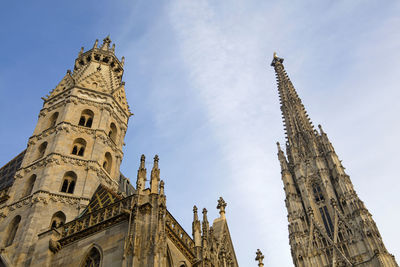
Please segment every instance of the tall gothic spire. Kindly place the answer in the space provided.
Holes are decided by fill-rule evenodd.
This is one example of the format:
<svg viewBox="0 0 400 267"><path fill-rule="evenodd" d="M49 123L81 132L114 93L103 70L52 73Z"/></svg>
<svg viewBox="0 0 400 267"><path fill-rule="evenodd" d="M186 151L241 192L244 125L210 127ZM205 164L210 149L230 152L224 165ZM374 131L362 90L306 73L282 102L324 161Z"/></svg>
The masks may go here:
<svg viewBox="0 0 400 267"><path fill-rule="evenodd" d="M295 266L356 266L381 267L398 267L393 256L387 252L375 223L371 215L357 195L349 178L325 132L319 125L320 134L315 130L295 89L284 69L283 60L275 55L271 64L275 68L281 105L281 109L287 137L286 149L287 159L278 142L278 156L281 166L281 173L286 197L285 202L288 211L289 233L289 239L293 260Z"/></svg>
<svg viewBox="0 0 400 267"><path fill-rule="evenodd" d="M297 93L284 68L283 63L284 59L277 57L275 52L273 58L271 65L274 67L278 84L278 88L280 99L282 115L287 139L290 145L299 145L300 138L307 142L310 136L314 136L314 128L302 103L302 102Z"/></svg>

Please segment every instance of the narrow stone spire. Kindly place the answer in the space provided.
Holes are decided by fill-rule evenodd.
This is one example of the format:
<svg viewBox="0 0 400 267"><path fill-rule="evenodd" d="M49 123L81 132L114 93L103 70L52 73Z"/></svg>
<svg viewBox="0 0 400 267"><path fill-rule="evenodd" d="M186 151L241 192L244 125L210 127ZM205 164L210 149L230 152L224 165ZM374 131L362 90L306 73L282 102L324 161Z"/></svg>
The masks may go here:
<svg viewBox="0 0 400 267"><path fill-rule="evenodd" d="M221 196L218 201L218 204L216 208L220 210L219 212L220 216L220 218L225 219L225 208L227 205L227 204Z"/></svg>
<svg viewBox="0 0 400 267"><path fill-rule="evenodd" d="M205 208L203 208L202 212L203 216L202 227L203 240L207 240L208 238L209 227L209 223L207 217L207 209Z"/></svg>
<svg viewBox="0 0 400 267"><path fill-rule="evenodd" d="M84 50L84 47L81 47L81 51L80 49L78 56L79 57L83 54Z"/></svg>
<svg viewBox="0 0 400 267"><path fill-rule="evenodd" d="M139 193L145 189L145 183L147 179L146 178L146 171L147 173L145 166L145 155L142 154L141 156L139 170L138 168L137 180L136 184L137 190Z"/></svg>
<svg viewBox="0 0 400 267"><path fill-rule="evenodd" d="M310 135L314 135L314 128L300 99L295 89L284 68L283 63L284 59L278 57L275 52L273 58L271 65L275 69L281 106L282 115L287 138L290 145L297 145L309 139Z"/></svg>
<svg viewBox="0 0 400 267"><path fill-rule="evenodd" d="M112 46L111 50L113 51L111 52L115 52L115 42Z"/></svg>
<svg viewBox="0 0 400 267"><path fill-rule="evenodd" d="M160 178L160 172L158 164L159 160L159 158L157 154L156 156L155 154L153 167L151 173L151 178L150 183L151 193L155 193L156 194L158 193L158 189Z"/></svg>
<svg viewBox="0 0 400 267"><path fill-rule="evenodd" d="M320 133L321 135L325 133L323 130L321 125L319 124L318 123L318 127L320 131Z"/></svg>
<svg viewBox="0 0 400 267"><path fill-rule="evenodd" d="M304 107L284 69L282 58L277 57L275 52L271 65L275 68L283 118L285 126L287 140L286 145L286 158L278 143L278 157L281 164L281 173L286 197L285 202L288 213L289 231L289 241L291 248L294 266L303 266L316 265L321 262L325 262L332 266L343 265L361 265L367 262L373 267L384 258L385 266L398 266L393 256L387 252L375 223L369 213L356 194L349 177L346 173L332 145L323 129L319 126L319 132L315 130L308 117ZM258 266L262 266L262 253L258 250L256 260L261 260Z"/></svg>
<svg viewBox="0 0 400 267"><path fill-rule="evenodd" d="M96 39L94 44L93 47L94 48L98 48L98 39Z"/></svg>
<svg viewBox="0 0 400 267"><path fill-rule="evenodd" d="M277 144L278 152L278 158L280 162L281 167L281 171L287 170L288 168L288 164L285 156L283 151L282 150L279 142L275 143Z"/></svg>
<svg viewBox="0 0 400 267"><path fill-rule="evenodd" d="M165 184L163 180L161 180L160 183L159 187L160 187L159 193L160 195L164 195L164 186Z"/></svg>
<svg viewBox="0 0 400 267"><path fill-rule="evenodd" d="M194 213L193 221L198 221L199 220L198 217L198 209L196 205L194 205L193 208L193 215Z"/></svg>
<svg viewBox="0 0 400 267"><path fill-rule="evenodd" d="M255 260L258 261L258 265L259 267L263 267L264 266L263 261L264 260L264 256L260 250L261 249L257 249L256 256Z"/></svg>
<svg viewBox="0 0 400 267"><path fill-rule="evenodd" d="M122 56L121 61L122 68L124 66L125 58L126 57Z"/></svg>
<svg viewBox="0 0 400 267"><path fill-rule="evenodd" d="M201 247L201 227L200 222L198 216L198 210L196 206L197 205L194 205L193 210L193 215L192 230L192 234L195 245L195 247ZM196 253L197 254L198 254L197 250Z"/></svg>

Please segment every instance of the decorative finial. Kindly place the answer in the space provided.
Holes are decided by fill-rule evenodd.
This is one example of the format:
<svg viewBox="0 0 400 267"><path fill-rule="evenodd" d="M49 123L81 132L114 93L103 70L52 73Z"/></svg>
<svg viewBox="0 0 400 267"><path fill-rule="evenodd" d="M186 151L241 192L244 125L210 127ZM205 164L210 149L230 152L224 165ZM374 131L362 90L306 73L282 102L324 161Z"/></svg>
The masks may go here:
<svg viewBox="0 0 400 267"><path fill-rule="evenodd" d="M93 48L98 48L98 39L96 39L94 44Z"/></svg>
<svg viewBox="0 0 400 267"><path fill-rule="evenodd" d="M198 209L196 205L193 206L194 219L192 220L197 221L198 219Z"/></svg>
<svg viewBox="0 0 400 267"><path fill-rule="evenodd" d="M81 47L81 49L78 55L79 56L81 56L82 55L84 51L84 47Z"/></svg>
<svg viewBox="0 0 400 267"><path fill-rule="evenodd" d="M126 57L122 56L121 61L122 68L124 66L125 58Z"/></svg>
<svg viewBox="0 0 400 267"><path fill-rule="evenodd" d="M258 265L259 267L263 267L264 266L263 261L264 260L264 256L260 250L261 249L257 249L256 256L255 260L258 261Z"/></svg>
<svg viewBox="0 0 400 267"><path fill-rule="evenodd" d="M225 208L227 205L227 204L221 196L218 201L217 209L221 210L219 211L220 215L221 218L225 218Z"/></svg>
<svg viewBox="0 0 400 267"><path fill-rule="evenodd" d="M282 151L281 150L281 147L279 142L275 143L277 144L278 152Z"/></svg>
<svg viewBox="0 0 400 267"><path fill-rule="evenodd" d="M326 133L324 132L321 125L319 124L318 123L318 127L319 129L321 134L322 134Z"/></svg>
<svg viewBox="0 0 400 267"><path fill-rule="evenodd" d="M146 155L142 154L140 160L140 169L144 169L145 167L145 156Z"/></svg>
<svg viewBox="0 0 400 267"><path fill-rule="evenodd" d="M159 158L158 154L157 156L156 154L154 158L154 163L153 168L158 168Z"/></svg>
<svg viewBox="0 0 400 267"><path fill-rule="evenodd" d="M101 48L103 50L108 50L111 43L111 39L110 39L109 35L104 39L103 40L103 44Z"/></svg>
<svg viewBox="0 0 400 267"><path fill-rule="evenodd" d="M204 207L202 211L203 217L203 221L207 221L207 209L205 208Z"/></svg>
<svg viewBox="0 0 400 267"><path fill-rule="evenodd" d="M284 59L282 58L280 58L278 57L276 52L274 52L273 55L273 59L271 65L272 66L274 67L275 66L277 62L282 63L283 63Z"/></svg>
<svg viewBox="0 0 400 267"><path fill-rule="evenodd" d="M159 187L160 185L160 195L164 195L164 186L165 184L163 180L161 180L160 183Z"/></svg>
<svg viewBox="0 0 400 267"><path fill-rule="evenodd" d="M112 52L115 52L115 42L112 46L112 50L111 48Z"/></svg>

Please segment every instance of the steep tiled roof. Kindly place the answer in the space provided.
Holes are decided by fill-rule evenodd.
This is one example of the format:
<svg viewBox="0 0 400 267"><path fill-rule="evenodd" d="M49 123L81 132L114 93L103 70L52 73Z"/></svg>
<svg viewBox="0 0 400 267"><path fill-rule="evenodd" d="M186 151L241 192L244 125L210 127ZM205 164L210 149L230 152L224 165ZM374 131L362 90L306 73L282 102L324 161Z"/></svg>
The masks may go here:
<svg viewBox="0 0 400 267"><path fill-rule="evenodd" d="M20 167L25 154L26 150L24 150L10 161L2 167L0 169L0 190L2 190L11 186L14 182L14 176L16 172Z"/></svg>

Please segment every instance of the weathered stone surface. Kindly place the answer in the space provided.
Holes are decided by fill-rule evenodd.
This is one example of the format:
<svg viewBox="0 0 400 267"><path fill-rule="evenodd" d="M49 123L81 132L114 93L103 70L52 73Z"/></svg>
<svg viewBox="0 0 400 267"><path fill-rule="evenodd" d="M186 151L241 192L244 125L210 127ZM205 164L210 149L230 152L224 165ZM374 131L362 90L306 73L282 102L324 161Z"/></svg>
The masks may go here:
<svg viewBox="0 0 400 267"><path fill-rule="evenodd" d="M111 41L107 36L99 47L97 40L93 48L85 52L81 50L75 62L74 71L69 71L55 89L45 98L33 135L29 139L27 149L2 169L0 180L0 266L147 266L238 266L226 223L225 215L218 220L219 234L212 234L212 227L203 227L203 235L199 226L195 236L197 245L167 210L164 182L160 178L159 159L156 154L150 177L150 186L146 187L145 157L142 156L137 179L137 190L131 186L128 179L121 174L119 169L123 156L122 148L129 118L132 114L127 103L122 79L124 59L119 60L114 54L115 46L110 47Z"/></svg>

